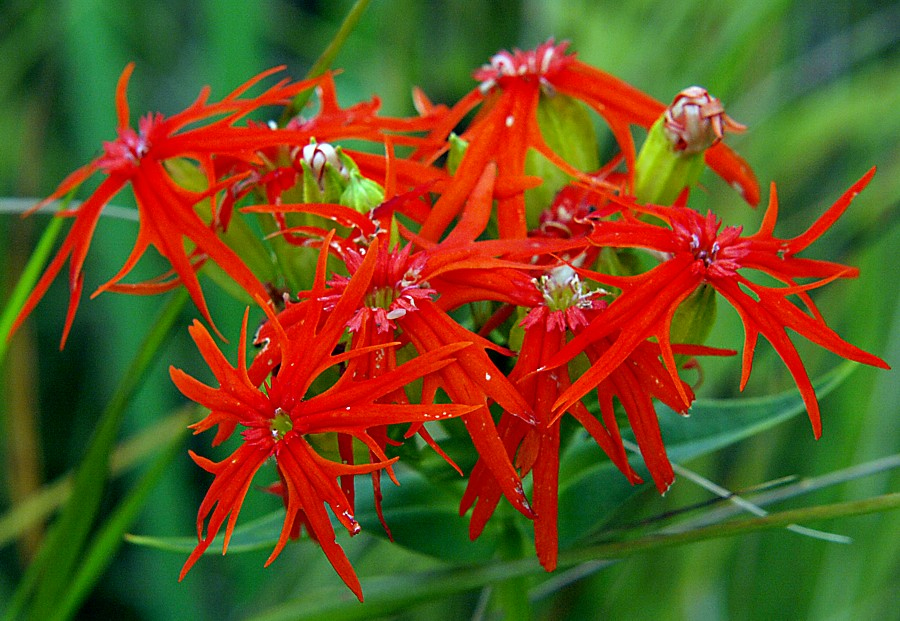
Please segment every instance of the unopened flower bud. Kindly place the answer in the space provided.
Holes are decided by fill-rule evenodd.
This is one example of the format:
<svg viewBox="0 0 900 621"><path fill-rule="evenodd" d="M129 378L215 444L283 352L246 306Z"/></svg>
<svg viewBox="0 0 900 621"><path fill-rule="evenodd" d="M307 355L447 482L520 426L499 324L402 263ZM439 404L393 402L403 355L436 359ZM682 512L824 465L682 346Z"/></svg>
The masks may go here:
<svg viewBox="0 0 900 621"><path fill-rule="evenodd" d="M295 161L303 171L303 178L302 182L304 202L327 202L336 203L347 186L349 172L342 162L340 150L327 143L320 143L313 140L309 144L300 149L295 157Z"/></svg>
<svg viewBox="0 0 900 621"><path fill-rule="evenodd" d="M727 116L720 101L710 95L703 87L693 86L680 91L672 103L652 126L635 164L634 195L642 202L666 205L671 204L683 190L696 184L704 167L704 152L721 140L726 131L739 132L747 129Z"/></svg>
<svg viewBox="0 0 900 621"><path fill-rule="evenodd" d="M666 110L664 116L663 131L676 150L691 153L701 152L714 145L722 139L726 131L737 132L745 131L746 127L736 122L725 114L723 105L720 100L710 95L706 89L698 86L691 86L681 91Z"/></svg>
<svg viewBox="0 0 900 621"><path fill-rule="evenodd" d="M300 158L308 164L320 183L324 176L326 165L330 164L340 170L343 168L336 149L330 143L318 143L313 140L309 144L303 147L300 153Z"/></svg>

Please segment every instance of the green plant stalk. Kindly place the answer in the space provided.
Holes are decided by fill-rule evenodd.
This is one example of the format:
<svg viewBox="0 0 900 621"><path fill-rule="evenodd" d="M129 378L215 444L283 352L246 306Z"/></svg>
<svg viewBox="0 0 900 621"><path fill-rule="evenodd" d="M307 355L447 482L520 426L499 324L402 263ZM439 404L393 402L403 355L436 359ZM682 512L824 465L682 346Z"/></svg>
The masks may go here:
<svg viewBox="0 0 900 621"><path fill-rule="evenodd" d="M128 495L119 505L94 538L92 544L80 561L78 570L65 592L64 598L58 605L51 621L65 621L73 616L124 541L125 532L138 516L148 497L181 450L187 429L183 428L181 433L170 441L167 447Z"/></svg>
<svg viewBox="0 0 900 621"><path fill-rule="evenodd" d="M370 0L357 0L344 19L337 33L307 73L306 78L313 78L323 74L328 70L344 43L358 23ZM311 96L313 90L307 90L297 95L284 110L280 119L279 124L283 126L303 109Z"/></svg>
<svg viewBox="0 0 900 621"><path fill-rule="evenodd" d="M27 599L35 592L29 618L42 620L49 617L67 589L75 566L82 555L84 544L98 511L109 472L109 459L128 404L156 357L188 298L187 292L182 288L172 296L151 328L102 415L98 426L75 476L72 496L53 525L34 560L26 571L3 618L12 620L20 617Z"/></svg>
<svg viewBox="0 0 900 621"><path fill-rule="evenodd" d="M827 520L887 511L900 508L900 491L866 499L788 510L763 517L746 518L703 527L679 533L660 535L651 535L629 541L605 543L560 553L559 564L568 566L599 559L618 558L642 552L714 539L729 537L811 521Z"/></svg>
<svg viewBox="0 0 900 621"><path fill-rule="evenodd" d="M29 259L0 316L0 364L4 360L9 344L9 332L22 306L38 280L49 255L53 251L54 244L63 224L63 218L54 217L44 230L36 247Z"/></svg>
<svg viewBox="0 0 900 621"><path fill-rule="evenodd" d="M274 284L279 285L284 284L293 289L303 288L308 272L305 261L296 259L296 248L277 234L278 228L272 216L261 214L258 221L265 235L276 235L268 240L278 266L286 282ZM344 19L334 37L306 74L306 79L314 78L326 72L331 66L336 56L359 21L370 0L357 0ZM291 119L302 111L312 95L314 89L307 89L299 94L285 107L279 120L279 126L284 127ZM315 261L311 263L314 272Z"/></svg>
<svg viewBox="0 0 900 621"><path fill-rule="evenodd" d="M527 597L529 584L528 575L516 575L494 584L494 603L496 607L502 614L503 618L527 621L532 618L531 607ZM498 550L502 560L512 561L526 557L525 547L522 534L513 521L509 520L502 532Z"/></svg>

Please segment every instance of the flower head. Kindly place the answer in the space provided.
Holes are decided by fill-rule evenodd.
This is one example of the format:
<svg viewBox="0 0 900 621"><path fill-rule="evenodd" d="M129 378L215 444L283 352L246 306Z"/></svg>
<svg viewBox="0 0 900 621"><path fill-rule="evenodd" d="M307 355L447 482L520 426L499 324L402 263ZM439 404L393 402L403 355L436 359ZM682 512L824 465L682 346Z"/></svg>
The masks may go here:
<svg viewBox="0 0 900 621"><path fill-rule="evenodd" d="M168 118L158 113L141 117L137 132L130 127L126 89L134 64L129 64L121 75L116 92L116 106L118 118L117 139L104 144L104 154L67 177L49 197L33 209L65 195L99 171L107 175L94 193L77 208L58 214L75 220L65 240L24 305L13 327L13 332L34 308L65 263L69 259L69 308L61 342L64 346L78 305L83 284L83 266L98 220L105 206L128 184L133 188L140 219L140 227L134 247L121 269L94 294L115 288L129 289L118 284L131 270L149 247L153 246L171 263L175 279L169 281L169 286L183 284L207 321L212 322L195 270L206 260L212 260L251 295L265 296L265 289L236 253L216 235L216 195L222 186L213 166L213 156L253 160L256 150L273 141L268 129L238 128L234 124L242 117L263 106L284 103L298 93L313 86L315 81L290 83L285 79L254 98L241 97L247 90L278 69L267 71L250 80L217 103L208 103L208 88L185 110ZM197 161L208 183L207 190L191 191L176 182L163 164L167 160L181 156ZM195 208L205 201L211 202L212 222L203 221ZM190 241L193 249L185 248L184 238ZM160 282L150 289L159 290Z"/></svg>
<svg viewBox="0 0 900 621"><path fill-rule="evenodd" d="M568 366L554 366L549 363L563 350L569 336L576 337L596 321L603 321L606 303L598 298L607 292L587 289L578 274L567 266L561 266L535 281L535 286L542 294L543 302L533 307L521 323L524 335L517 362L509 377L533 406L536 422L533 426L504 413L498 427L504 446L522 474L532 473L535 543L540 562L550 572L556 567L558 542L557 533L557 511L561 414L568 414L577 420L604 452L633 484L642 481L628 462L615 413L614 398L621 403L634 432L648 468L659 490L664 492L673 481L674 474L665 452L653 404L655 398L684 413L693 399L693 392L679 379L672 379L659 361L659 345L646 340L635 348L620 365L596 385L600 418L594 416L580 400L569 402L563 411L554 411L554 404L572 388L573 378ZM473 471L461 505L463 512L474 505L469 534L474 538L480 535L499 502L500 494L496 482L486 475L485 465L480 460ZM590 343L583 351L591 362L600 359L615 343L610 337Z"/></svg>
<svg viewBox="0 0 900 621"><path fill-rule="evenodd" d="M196 463L216 476L197 514L198 544L182 569L182 578L208 547L227 520L224 548L226 549L245 496L254 477L268 459L274 458L280 482L275 489L282 495L287 511L279 540L266 565L273 561L302 522L345 582L361 600L360 584L341 547L336 542L326 506L351 535L360 530L353 516L353 502L336 479L390 468L395 459L389 459L369 430L399 423L419 423L468 413L473 407L453 404L382 403L379 399L452 363L452 356L468 344L437 348L378 376L359 379L352 369L355 360L365 351L335 352L353 306L340 304L322 324L318 320L324 310L322 300L312 299L298 306L305 318L303 340L291 341L275 315L268 311L280 353L280 365L269 384L260 388L250 379L244 358L247 317L245 313L237 367L227 363L206 329L196 321L189 331L220 385L208 387L177 368L169 369L174 382L185 395L211 410L207 417L192 426L197 433L219 426L215 441L219 443L240 425L243 444L227 458L217 463L191 453ZM361 443L372 455L371 463L359 464L332 461L318 453L309 439L325 433ZM349 366L327 390L310 394L312 383L341 364ZM371 260L358 271L347 298L352 299L361 291L357 282L371 277Z"/></svg>
<svg viewBox="0 0 900 621"><path fill-rule="evenodd" d="M460 101L436 127L433 133L446 135L474 108L479 108L476 117L460 137L469 144L455 173L453 187L442 195L423 224L420 234L425 239L438 240L461 211L467 195L489 163L498 165L496 193L498 230L500 238L521 238L527 235L524 191L541 185L542 179L526 174L526 155L531 149L561 172L588 185L603 183L572 164L550 147L538 119L542 98L565 97L596 112L609 125L626 166L625 187L632 186L636 153L630 125L648 128L666 111L662 103L616 78L584 63L566 52L568 43L555 44L552 39L530 51L500 52L474 74L480 85ZM723 144L709 151L707 162L729 182L740 188L745 199L753 205L758 199L757 183L749 167Z"/></svg>
<svg viewBox="0 0 900 621"><path fill-rule="evenodd" d="M522 51L516 48L511 52L503 50L491 57L490 62L474 72L474 78L481 82L479 89L485 94L508 78L534 79L545 89L552 92L552 78L574 60L576 56L565 54L570 42L564 41L558 45L551 39L532 50Z"/></svg>
<svg viewBox="0 0 900 621"><path fill-rule="evenodd" d="M615 370L639 344L652 337L656 339L672 379L677 379L675 359L669 334L674 314L681 304L703 283L709 284L736 309L744 326L741 389L749 379L755 347L760 334L766 337L784 361L802 394L816 438L822 433L817 399L804 365L786 332L786 327L844 358L887 369L885 361L848 343L829 327L807 292L838 278L855 276L857 271L844 265L795 257L819 237L843 212L874 174L874 168L855 184L806 232L790 240L773 237L778 208L774 184L761 228L755 235L741 236L741 229L730 226L719 232L720 222L713 214L702 215L685 207L643 206L631 201L631 207L668 223L665 227L633 218L598 223L591 237L592 243L606 247L638 247L661 253L666 259L652 269L638 276L619 277L591 272L591 277L623 291L610 305L602 320L596 320L567 346L551 364L567 361L596 339L615 337L615 344L591 366L556 403L556 410L561 412ZM783 283L783 287L761 285L746 278L743 270L759 270ZM798 284L800 277L818 279L806 284ZM797 296L804 309L791 301L788 296Z"/></svg>

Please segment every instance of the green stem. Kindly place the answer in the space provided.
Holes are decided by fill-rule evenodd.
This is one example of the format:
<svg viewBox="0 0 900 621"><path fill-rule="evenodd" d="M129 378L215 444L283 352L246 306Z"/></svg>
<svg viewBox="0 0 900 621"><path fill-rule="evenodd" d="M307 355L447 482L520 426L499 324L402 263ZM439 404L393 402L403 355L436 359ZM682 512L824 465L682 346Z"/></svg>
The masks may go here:
<svg viewBox="0 0 900 621"><path fill-rule="evenodd" d="M306 74L307 79L316 77L326 72L331 66L338 53L359 21L370 0L357 0L344 19L336 34ZM297 257L296 248L282 238L272 238L269 243L288 287L294 289L303 288L309 269L306 259ZM307 89L297 95L283 111L278 124L283 127L295 116L300 113L312 95L314 89ZM267 235L279 231L272 217L261 214L259 220L260 226ZM316 258L312 259L313 271Z"/></svg>
<svg viewBox="0 0 900 621"><path fill-rule="evenodd" d="M341 48L359 21L370 0L357 0L344 19L337 33L307 73L306 78L313 78L323 74L329 69ZM301 111L308 101L312 94L312 90L307 90L297 95L283 111L279 124L283 126Z"/></svg>
<svg viewBox="0 0 900 621"><path fill-rule="evenodd" d="M430 602L518 577L541 574L542 569L535 559L530 558L503 562L499 561L467 567L411 574L397 574L362 579L365 603L362 607L355 600L325 589L291 600L251 617L255 621L297 621L327 618L331 621L345 621L391 615L421 603ZM614 558L692 542L726 537L813 520L830 519L900 509L900 492L867 499L787 511L760 518L744 519L699 529L678 535L650 536L627 542L597 545L559 554L558 568L562 568L609 558ZM343 594L345 589L342 585L338 593Z"/></svg>
<svg viewBox="0 0 900 621"><path fill-rule="evenodd" d="M527 621L532 618L531 606L528 598L529 580L529 575L512 575L508 578L500 581L494 585L495 603L505 619L512 619ZM500 536L499 549L499 555L501 559L508 562L520 560L525 556L524 543L522 533L511 520L506 525Z"/></svg>
<svg viewBox="0 0 900 621"><path fill-rule="evenodd" d="M568 551L559 555L559 566L573 565L592 560L623 557L631 554L702 541L740 535L762 530L782 527L796 523L839 518L891 510L900 508L900 492L867 499L789 510L760 517L735 520L679 533L662 535L652 535L629 541L601 544Z"/></svg>
<svg viewBox="0 0 900 621"><path fill-rule="evenodd" d="M65 591L63 601L58 603L51 621L64 621L72 617L102 573L108 566L117 550L121 547L125 533L137 517L148 497L181 450L186 430L185 426L178 436L169 441L169 445L123 501L117 505L116 509L97 534L86 554L80 559L77 571Z"/></svg>
<svg viewBox="0 0 900 621"><path fill-rule="evenodd" d="M4 360L10 341L10 336L9 332L19 312L39 278L48 257L53 250L54 244L63 224L63 218L54 217L44 230L34 251L31 255L0 316L0 364Z"/></svg>

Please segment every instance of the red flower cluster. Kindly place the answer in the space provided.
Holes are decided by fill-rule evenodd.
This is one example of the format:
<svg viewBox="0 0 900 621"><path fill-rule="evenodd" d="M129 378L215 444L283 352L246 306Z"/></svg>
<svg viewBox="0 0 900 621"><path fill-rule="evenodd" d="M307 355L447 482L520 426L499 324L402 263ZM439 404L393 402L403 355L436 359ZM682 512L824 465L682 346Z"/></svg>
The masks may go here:
<svg viewBox="0 0 900 621"><path fill-rule="evenodd" d="M503 496L534 525L537 555L548 571L557 565L557 494L562 416L572 415L631 482L641 482L626 456L617 415L627 418L656 487L664 492L674 479L654 410L656 400L686 414L695 394L681 376L679 363L697 356L735 353L703 345L700 333L672 340L679 313L701 313L696 294L713 289L736 309L744 325L742 388L750 375L756 340L764 335L783 359L802 393L816 437L822 429L815 393L786 327L847 359L885 368L885 362L844 341L828 327L807 291L836 279L858 275L854 268L797 256L833 224L873 176L871 170L801 236L776 238L777 202L774 185L760 230L752 236L687 207L687 189L673 205L656 205L643 196L635 177L668 174L655 158L639 159L630 126L642 126L670 146L663 158L701 157L752 205L759 201L758 187L749 166L720 141L724 131L741 129L703 89L686 89L669 108L619 80L583 63L552 40L531 51L500 52L474 74L479 85L452 107L434 105L417 92L418 118L379 117L377 99L341 109L330 76L303 82L281 81L254 98L245 94L272 71L258 76L218 103L208 103L206 90L186 111L173 116L147 115L131 130L124 90L132 67L125 68L117 93L118 139L105 145L104 154L66 179L48 200L63 196L96 172L106 174L98 189L77 208L60 214L75 219L66 241L29 298L16 326L32 311L66 260L70 260L70 307L62 341L69 332L82 287L84 258L103 207L127 184L137 199L141 230L123 269L99 289L148 293L185 285L206 323L213 324L196 274L208 263L216 264L259 304L266 320L255 336L256 353L247 365L245 316L237 365L228 363L205 327L196 321L189 331L219 385L208 386L173 367L171 378L185 395L210 410L194 431L216 428L215 445L241 432L240 446L220 463L190 453L214 478L197 516L198 545L184 566L182 578L224 527L226 549L252 478L272 459L279 478L269 489L283 499L287 515L270 563L304 527L357 597L363 598L358 580L335 535L332 518L354 535L354 476L370 473L380 506L382 472L393 478L394 445L416 435L444 455L433 433L442 418L460 418L478 455L460 506L462 513L473 507L470 534L477 538ZM609 162L582 170L557 146L593 135L578 119L593 112L607 121L620 153ZM238 122L260 107L284 103L310 87L319 91L318 112L282 126ZM273 279L264 279L250 267L253 248L227 232L243 218L258 218L270 237ZM151 244L169 261L173 270L150 282L125 285L120 282ZM563 181L543 204L539 199L548 164ZM346 138L374 144L378 153L345 150L337 145ZM746 275L759 271L782 285L762 285ZM186 166L197 182L191 188L183 179ZM530 499L521 481L531 474Z"/></svg>

